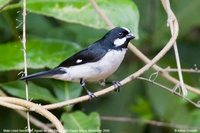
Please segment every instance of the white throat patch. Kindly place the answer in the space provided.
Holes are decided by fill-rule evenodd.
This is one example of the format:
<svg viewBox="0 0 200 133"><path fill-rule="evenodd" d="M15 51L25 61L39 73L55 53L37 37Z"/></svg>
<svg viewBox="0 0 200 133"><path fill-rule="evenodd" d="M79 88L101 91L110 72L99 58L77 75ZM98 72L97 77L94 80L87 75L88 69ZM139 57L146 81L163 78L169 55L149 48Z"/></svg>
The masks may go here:
<svg viewBox="0 0 200 133"><path fill-rule="evenodd" d="M116 47L120 46L124 44L126 40L126 37L122 37L124 38L119 38L114 40L114 44Z"/></svg>

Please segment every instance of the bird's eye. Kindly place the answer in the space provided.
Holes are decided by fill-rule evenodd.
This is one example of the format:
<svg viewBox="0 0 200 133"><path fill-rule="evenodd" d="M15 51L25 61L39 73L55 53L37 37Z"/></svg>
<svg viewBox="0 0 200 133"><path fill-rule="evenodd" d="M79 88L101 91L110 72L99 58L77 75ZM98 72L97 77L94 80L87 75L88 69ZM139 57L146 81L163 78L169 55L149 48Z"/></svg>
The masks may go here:
<svg viewBox="0 0 200 133"><path fill-rule="evenodd" d="M120 32L119 35L121 38L123 35L123 33Z"/></svg>

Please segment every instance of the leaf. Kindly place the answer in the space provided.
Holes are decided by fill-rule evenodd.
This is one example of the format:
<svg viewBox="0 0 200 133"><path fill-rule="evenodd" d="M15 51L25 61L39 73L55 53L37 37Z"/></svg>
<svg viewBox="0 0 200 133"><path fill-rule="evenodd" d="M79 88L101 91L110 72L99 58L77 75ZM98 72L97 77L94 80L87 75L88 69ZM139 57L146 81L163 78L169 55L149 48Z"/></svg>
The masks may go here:
<svg viewBox="0 0 200 133"><path fill-rule="evenodd" d="M78 111L76 112L71 113L67 114L69 113L65 113L61 116L61 120L64 122L64 126L68 131L69 133L73 132L73 131L77 133L84 132L90 132L94 131L98 133L100 129L100 119L98 114L93 112L94 113L92 113L88 116L83 113L83 112Z"/></svg>
<svg viewBox="0 0 200 133"><path fill-rule="evenodd" d="M31 82L28 83L29 87L29 99L36 100L42 100L50 102L55 102L57 101L51 93L45 88L38 86L35 84ZM23 98L27 97L25 95L25 83L22 81L14 81L16 82L11 82L0 84L0 87L2 87L4 91L5 91L10 94L17 97Z"/></svg>
<svg viewBox="0 0 200 133"><path fill-rule="evenodd" d="M0 10L5 4L9 3L10 0L0 0Z"/></svg>
<svg viewBox="0 0 200 133"><path fill-rule="evenodd" d="M79 84L75 83L70 83L65 81L53 80L53 84L52 84L55 94L59 100L64 101L62 100L67 100L75 98L79 96L80 96L81 91L82 89Z"/></svg>
<svg viewBox="0 0 200 133"><path fill-rule="evenodd" d="M28 67L31 68L42 68L47 67L51 68L55 67L68 57L73 53L79 49L77 44L71 42L49 39L44 40L40 39L35 39L31 40L27 40L27 53ZM3 45L0 45L0 71L10 70L15 69L21 69L24 67L24 63L22 46L21 42L14 42Z"/></svg>
<svg viewBox="0 0 200 133"><path fill-rule="evenodd" d="M75 23L88 26L90 27L99 28L108 28L108 27L99 15L97 14L95 10L91 4L88 0L80 0L82 1L74 0L63 1L59 0L27 0L27 9L34 13L45 15L51 17L53 17L60 20L71 23ZM112 22L117 26L123 26L131 29L134 33L136 37L137 39L138 37L139 13L137 7L133 1L129 0L122 0L124 1L118 0L109 1L107 0L98 0L97 2L99 6ZM13 5L9 7L15 8L20 6L20 4L14 5L13 3ZM21 5L22 7L22 2Z"/></svg>
<svg viewBox="0 0 200 133"><path fill-rule="evenodd" d="M141 97L138 97L137 99L137 103L131 106L131 110L136 113L143 119L144 119L148 120L153 118L153 111L151 109L149 102L145 99Z"/></svg>
<svg viewBox="0 0 200 133"><path fill-rule="evenodd" d="M52 83L53 89L54 91L56 96L59 101L69 100L74 98L78 98L76 97L80 96L82 89L78 83L72 83L64 81L55 80L54 79ZM65 106L65 109L69 111L72 109L73 105L69 105L71 106Z"/></svg>

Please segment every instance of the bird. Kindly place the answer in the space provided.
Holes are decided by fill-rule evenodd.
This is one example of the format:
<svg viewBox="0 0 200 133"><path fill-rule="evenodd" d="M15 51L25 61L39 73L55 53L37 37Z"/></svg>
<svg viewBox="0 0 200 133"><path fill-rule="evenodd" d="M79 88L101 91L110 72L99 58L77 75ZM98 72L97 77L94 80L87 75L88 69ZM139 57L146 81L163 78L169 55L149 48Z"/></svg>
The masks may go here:
<svg viewBox="0 0 200 133"><path fill-rule="evenodd" d="M87 93L91 99L95 97L96 97L93 93L88 90L86 86L86 83L91 82L105 82L105 79L112 75L119 67L123 60L125 56L127 49L128 44L131 40L135 38L134 34L127 28L123 27L115 27L109 31L100 39L90 45L84 49L76 53L70 57L65 60L56 67L53 69L36 73L26 76L19 78L22 80L28 80L38 78L50 78L67 81L75 82L79 82L82 88L86 90ZM115 85L117 89L120 85L119 82L115 82Z"/></svg>

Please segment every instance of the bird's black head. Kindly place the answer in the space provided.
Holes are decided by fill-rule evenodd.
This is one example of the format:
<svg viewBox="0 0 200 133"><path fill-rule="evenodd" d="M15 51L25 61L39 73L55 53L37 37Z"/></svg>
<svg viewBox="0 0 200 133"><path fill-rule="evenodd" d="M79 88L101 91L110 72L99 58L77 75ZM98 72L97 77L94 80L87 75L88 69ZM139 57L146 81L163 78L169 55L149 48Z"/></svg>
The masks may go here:
<svg viewBox="0 0 200 133"><path fill-rule="evenodd" d="M127 48L127 46L130 40L134 39L135 38L133 34L133 33L130 32L130 30L124 27L117 27L115 28L114 28L107 33L103 38L104 41L109 42L110 45L112 45L111 47L118 49L125 48Z"/></svg>

